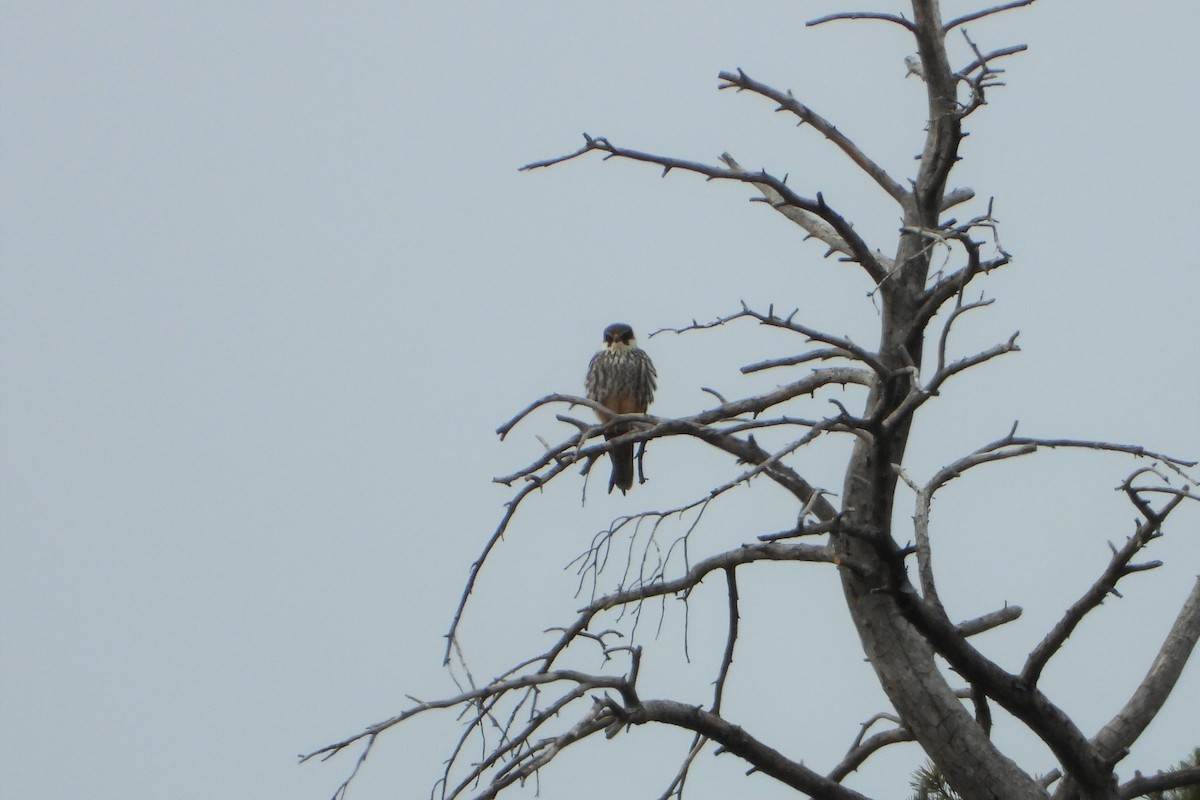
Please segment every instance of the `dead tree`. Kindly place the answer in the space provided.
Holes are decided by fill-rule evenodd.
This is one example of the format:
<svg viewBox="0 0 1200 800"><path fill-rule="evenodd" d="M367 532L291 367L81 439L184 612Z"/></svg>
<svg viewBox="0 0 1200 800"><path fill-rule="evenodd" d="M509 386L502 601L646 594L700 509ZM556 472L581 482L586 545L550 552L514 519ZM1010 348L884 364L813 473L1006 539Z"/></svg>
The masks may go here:
<svg viewBox="0 0 1200 800"><path fill-rule="evenodd" d="M809 22L810 27L841 20L864 20L901 27L916 43L908 70L927 86L927 136L911 181L897 178L803 100L738 71L720 73L721 88L759 96L824 137L893 200L904 223L887 251L865 240L849 219L818 192L806 194L770 172L746 170L728 153L707 164L638 150L592 135L574 153L525 166L535 170L593 154L753 187L759 200L799 226L838 259L866 272L879 313L879 344L874 348L813 328L795 315L746 307L714 322L684 326L679 332L713 328L743 319L795 333L803 343L795 356L750 364L744 372L808 366L808 372L767 393L731 400L680 419L625 414L600 425L559 413L570 434L522 469L496 480L516 488L505 515L472 568L447 640L446 663L455 651L457 630L479 571L527 498L617 445L692 437L735 458L740 474L680 508L623 517L598 536L582 559L583 569L598 578L623 531L705 508L734 487L754 480L772 481L795 498L796 526L674 569L663 559L622 579L555 631L550 647L491 680L441 700L421 703L303 758L329 757L358 744L360 766L381 733L429 709L456 708L465 716L465 731L433 796L490 798L531 778L568 748L587 739L653 723L687 729L695 738L663 796L682 795L682 785L697 754L711 746L811 797L832 800L862 798L842 780L873 754L894 743L915 741L962 798L1116 800L1197 782L1200 769L1178 770L1119 783L1114 768L1164 704L1200 634L1200 582L1195 585L1141 685L1100 731L1084 732L1038 684L1044 669L1078 625L1126 576L1158 566L1141 555L1179 505L1195 499L1189 461L1133 446L1103 442L1026 437L1013 430L953 462L921 485L902 468L913 417L961 373L1018 349L1015 335L981 352L954 359L950 339L956 321L990 301L968 298L967 289L979 275L1007 266L1011 256L1000 246L990 203L964 220L951 215L975 193L948 185L968 119L1000 84L1003 60L1025 49L1022 44L988 50L965 36L963 25L1034 1L1018 0L944 22L936 0L912 0L912 15L869 12L840 13ZM1020 671L1007 671L972 644L972 635L1018 618L1021 608L1009 607L956 625L938 597L930 537L932 499L947 483L982 465L1029 455L1048 447L1124 453L1140 463L1121 485L1138 521L1103 571L1034 648ZM837 571L862 648L892 706L862 727L841 763L819 770L764 742L722 715L722 695L738 635L740 574L759 561L817 562ZM711 576L726 581L729 611L726 648L708 705L643 696L638 678L644 650L619 641L604 621L615 612L686 593ZM1015 764L989 737L993 708L1001 708L1043 741L1058 761L1050 774L1036 777ZM836 496L817 487L788 462L819 436L852 436L853 449ZM582 397L554 394L535 401L498 430L502 437L539 408L595 405ZM893 530L896 493L902 481L917 495L912 529ZM591 673L565 665L567 651L599 647L606 667ZM962 35L973 54L966 64L951 65L945 41ZM859 399L821 404L833 412L800 415L835 387ZM793 432L784 446L766 448L755 438L766 432ZM465 755L472 736L492 734L482 758ZM632 426L631 433L606 442L602 432L611 425ZM956 267L934 270L935 257Z"/></svg>

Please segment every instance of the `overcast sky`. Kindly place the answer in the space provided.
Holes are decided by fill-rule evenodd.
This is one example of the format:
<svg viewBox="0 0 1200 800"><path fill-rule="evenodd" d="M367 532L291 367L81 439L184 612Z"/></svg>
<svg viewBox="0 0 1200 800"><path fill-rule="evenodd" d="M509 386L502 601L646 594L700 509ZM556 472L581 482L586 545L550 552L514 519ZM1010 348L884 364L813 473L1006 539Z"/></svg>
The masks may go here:
<svg viewBox="0 0 1200 800"><path fill-rule="evenodd" d="M782 373L743 378L739 365L796 351L802 342L746 324L685 336L647 333L770 303L869 346L878 338L866 281L740 187L593 158L529 174L518 166L578 148L583 130L637 148L711 161L725 150L837 205L877 247L892 250L898 212L812 129L797 128L760 98L717 91L716 72L737 67L810 103L900 177L912 175L923 134L923 86L903 74L913 46L898 27L848 22L806 30L804 20L850 6L830 2L382 3L38 2L0 2L1 389L0 784L6 797L326 799L351 769L354 755L298 767L296 756L455 687L441 665L442 641L469 565L498 521L507 492L490 478L517 470L569 430L546 412L500 443L493 430L531 400L553 391L576 392L606 323L631 322L661 373L655 413L680 416L712 405L702 386L736 397L790 379ZM975 214L992 198L1013 263L979 284L997 303L964 323L952 346L964 355L1020 332L1023 351L957 379L918 419L907 465L916 479L1008 430L1139 443L1180 456L1200 457L1200 272L1195 241L1200 4L1044 1L969 29L984 50L1026 41L1031 50L1004 63L1006 84L974 118L952 183L976 189ZM1050 454L984 471L947 489L934 511L943 598L960 619L1016 602L1026 616L978 641L1000 664L1014 669L1132 528L1133 511L1112 489L1137 465L1129 459ZM734 722L819 771L837 762L866 718L887 707L851 629L832 569L774 565L741 572L744 629L725 707ZM462 634L475 678L484 680L546 646L545 628L573 619L575 576L566 566L614 515L681 504L739 473L732 460L681 440L652 447L648 484L617 498L572 474L530 503L485 570ZM1116 711L1143 674L1200 566L1200 514L1189 509L1150 550L1165 566L1133 578L1079 630L1045 675L1046 688L1090 734ZM639 730L581 748L542 775L543 797L656 797L691 741L685 733ZM704 586L691 601L688 664L682 660L683 605L668 603L659 643L647 623L636 634L649 647L644 693L706 703L725 627L721 586ZM449 714L383 736L350 797L426 797L459 731ZM787 526L796 509L764 484L713 510L694 536L694 558ZM1195 747L1200 671L1195 663L1120 773L1166 767ZM788 797L790 792L727 756L700 761L692 797ZM907 744L886 752L848 783L879 798L898 798L921 753ZM829 444L795 460L814 483L839 490L845 445ZM996 733L1028 771L1054 767L1047 751L1002 717ZM976 6L946 1L947 19Z"/></svg>

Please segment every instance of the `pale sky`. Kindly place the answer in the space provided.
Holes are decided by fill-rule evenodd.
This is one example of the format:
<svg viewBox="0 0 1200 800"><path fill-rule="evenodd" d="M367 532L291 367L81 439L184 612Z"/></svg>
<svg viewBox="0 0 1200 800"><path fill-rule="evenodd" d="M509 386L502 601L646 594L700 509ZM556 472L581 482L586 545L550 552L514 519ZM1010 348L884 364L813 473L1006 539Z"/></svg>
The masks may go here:
<svg viewBox="0 0 1200 800"><path fill-rule="evenodd" d="M805 29L804 20L852 7L830 1L611 3L0 3L5 45L0 50L0 493L0 786L5 797L327 799L353 766L354 754L298 767L295 757L456 687L441 665L442 642L469 566L495 526L509 493L490 479L517 470L570 431L544 412L500 444L493 430L530 401L553 391L576 393L606 323L631 322L660 371L655 414L685 415L712 405L702 386L736 397L792 379L782 373L743 377L739 365L795 352L802 343L746 323L685 337L648 332L770 303L870 347L878 335L866 280L739 187L592 158L531 174L518 166L578 148L584 130L627 146L712 162L724 150L838 206L874 244L890 252L900 219L887 200L812 129L797 128L761 98L716 91L718 71L739 67L811 104L901 178L911 176L923 133L922 86L903 67L914 47L899 28L864 22ZM974 214L992 197L1013 264L977 284L996 304L965 321L953 345L962 356L1021 332L1022 351L954 380L919 416L906 466L917 479L1021 423L1023 433L1137 443L1175 455L1200 458L1200 264L1195 249L1200 5L1042 2L968 28L983 49L1029 43L975 117L952 183L975 189ZM1138 465L1126 458L1047 454L985 470L948 488L935 507L934 532L943 598L958 619L1019 603L1025 617L978 643L1013 670L1132 529L1133 511L1112 489ZM853 635L833 569L771 565L741 571L743 632L726 699L728 717L771 745L823 772L839 760L865 719L887 707ZM568 564L615 515L685 503L739 473L735 462L675 439L651 448L648 484L617 498L571 474L529 503L485 570L462 634L475 678L484 680L546 647L548 626L569 622L580 604ZM1112 716L1143 675L1200 566L1200 514L1193 506L1149 550L1164 567L1132 578L1079 629L1045 675L1045 689L1091 734ZM691 741L685 732L641 729L583 746L542 773L542 797L658 797ZM643 694L707 703L725 629L723 587L713 584L691 599L688 664L682 658L683 604L670 602L656 643L657 608L635 634L648 649ZM349 797L427 797L460 730L446 713L382 736ZM797 509L758 483L707 514L690 547L695 559L789 525ZM1194 662L1120 774L1176 763L1199 743L1200 669ZM730 757L703 756L688 787L692 798L794 796ZM877 798L901 798L921 752L902 744L876 758L847 784ZM830 443L794 461L814 483L839 490L845 443ZM1046 750L1002 718L995 733L1024 768L1041 774L1055 765ZM947 19L977 6L945 1Z"/></svg>

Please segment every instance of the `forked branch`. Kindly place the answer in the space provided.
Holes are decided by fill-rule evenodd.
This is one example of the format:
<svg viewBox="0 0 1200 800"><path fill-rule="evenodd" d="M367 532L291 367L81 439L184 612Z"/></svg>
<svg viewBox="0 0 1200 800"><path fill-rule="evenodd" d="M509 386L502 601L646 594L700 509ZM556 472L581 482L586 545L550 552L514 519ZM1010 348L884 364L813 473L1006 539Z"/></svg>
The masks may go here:
<svg viewBox="0 0 1200 800"><path fill-rule="evenodd" d="M901 469L894 467L916 495L914 521L919 578L923 596L930 602L940 606L935 583L930 536L930 520L933 496L943 487L975 467L1032 454L1041 447L1077 449L1120 453L1157 460L1194 485L1181 468L1194 466L1194 462L1187 461L1158 452L1149 451L1142 447L1097 441L1037 438L1017 436L1015 423L1008 435L983 446L937 471L924 486L920 486ZM1180 494L1196 498L1186 490L1177 490L1156 486L1138 489L1133 494L1138 497L1144 493L1169 493L1174 498L1169 505L1167 513L1176 506L1181 498L1174 496ZM1125 484L1132 490L1133 475ZM1139 470L1134 476L1144 474L1146 470Z"/></svg>
<svg viewBox="0 0 1200 800"><path fill-rule="evenodd" d="M325 760L359 741L369 737L373 737L413 717L431 710L452 708L470 704L487 698L505 694L516 690L563 681L585 686L591 689L614 689L628 695L633 690L626 678L604 675L592 675L572 670L557 671L528 674L507 680L499 681L448 698L418 703L397 715L370 726L360 732L301 756L301 762L320 757Z"/></svg>
<svg viewBox="0 0 1200 800"><path fill-rule="evenodd" d="M840 782L857 769L872 755L890 744L915 741L915 736L902 725L899 717L889 713L878 713L863 723L857 735L843 759L825 776L833 781ZM874 724L882 721L891 721L896 727L867 736L867 733Z"/></svg>
<svg viewBox="0 0 1200 800"><path fill-rule="evenodd" d="M1124 482L1123 488L1144 517L1132 534L1121 548L1113 548L1113 553L1108 565L1097 580L1067 611L1062 618L1030 654L1022 672L1022 679L1031 685L1035 685L1049 660L1062 646L1084 617L1110 595L1121 596L1116 587L1119 581L1127 575L1155 568L1162 564L1156 561L1136 564L1131 560L1154 539L1161 535L1161 528L1166 519L1179 504L1191 496L1187 488L1176 491L1161 509L1153 509L1139 495L1132 485L1132 480L1144 471L1140 470Z"/></svg>

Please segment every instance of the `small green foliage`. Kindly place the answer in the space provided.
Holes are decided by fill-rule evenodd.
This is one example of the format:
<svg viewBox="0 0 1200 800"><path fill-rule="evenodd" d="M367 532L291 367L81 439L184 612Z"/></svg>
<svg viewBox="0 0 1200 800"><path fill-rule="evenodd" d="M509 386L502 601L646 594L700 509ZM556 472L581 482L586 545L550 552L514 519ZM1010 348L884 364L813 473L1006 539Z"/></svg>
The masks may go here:
<svg viewBox="0 0 1200 800"><path fill-rule="evenodd" d="M914 792L908 800L961 800L960 796L949 784L939 769L931 760L916 770L910 784Z"/></svg>

